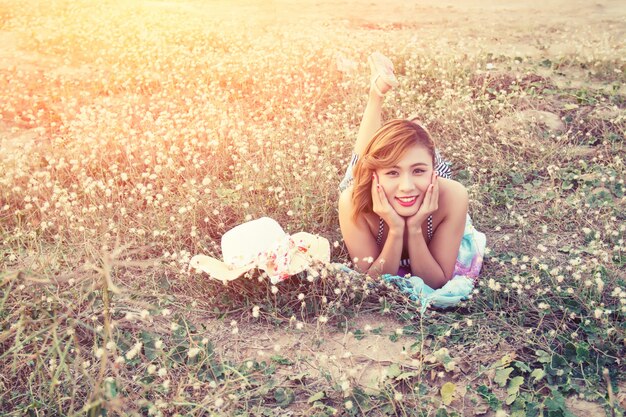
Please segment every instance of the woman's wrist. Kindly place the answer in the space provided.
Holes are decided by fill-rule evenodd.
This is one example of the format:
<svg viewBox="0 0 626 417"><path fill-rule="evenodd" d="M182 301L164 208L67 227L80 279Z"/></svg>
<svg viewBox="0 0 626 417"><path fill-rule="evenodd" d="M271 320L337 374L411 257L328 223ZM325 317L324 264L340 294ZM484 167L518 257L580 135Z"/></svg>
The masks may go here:
<svg viewBox="0 0 626 417"><path fill-rule="evenodd" d="M404 232L404 227L391 227L388 234L388 238L403 238Z"/></svg>
<svg viewBox="0 0 626 417"><path fill-rule="evenodd" d="M416 224L414 225L409 225L411 226L407 227L408 233L410 236L418 236L423 234L421 224Z"/></svg>

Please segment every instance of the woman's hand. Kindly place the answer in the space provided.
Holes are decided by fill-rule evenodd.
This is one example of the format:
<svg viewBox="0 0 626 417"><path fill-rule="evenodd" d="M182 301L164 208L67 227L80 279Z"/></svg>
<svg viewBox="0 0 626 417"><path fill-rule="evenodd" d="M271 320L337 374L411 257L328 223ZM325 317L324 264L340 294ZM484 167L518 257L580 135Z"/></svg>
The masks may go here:
<svg viewBox="0 0 626 417"><path fill-rule="evenodd" d="M405 221L403 217L398 214L389 202L383 188L379 183L377 175L373 172L372 179L372 187L371 194L372 192L373 209L374 213L381 217L385 223L389 226L390 231L401 234L404 233Z"/></svg>
<svg viewBox="0 0 626 417"><path fill-rule="evenodd" d="M417 213L407 219L406 222L409 232L414 231L421 231L421 226L428 217L438 209L439 187L437 172L433 171L431 182L425 194L422 194L419 198L417 202L420 205Z"/></svg>

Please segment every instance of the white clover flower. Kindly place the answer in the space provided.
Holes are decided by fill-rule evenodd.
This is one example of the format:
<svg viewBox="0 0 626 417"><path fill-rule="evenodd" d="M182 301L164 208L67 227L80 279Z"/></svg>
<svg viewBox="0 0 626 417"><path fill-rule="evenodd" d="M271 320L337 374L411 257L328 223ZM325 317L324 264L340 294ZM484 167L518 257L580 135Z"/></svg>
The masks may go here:
<svg viewBox="0 0 626 417"><path fill-rule="evenodd" d="M201 351L201 349L196 347L189 349L188 353L188 357L191 358L193 358L197 356Z"/></svg>
<svg viewBox="0 0 626 417"><path fill-rule="evenodd" d="M129 360L133 359L136 355L140 353L142 346L142 342L136 342L132 348L127 352L125 356L127 360Z"/></svg>
<svg viewBox="0 0 626 417"><path fill-rule="evenodd" d="M349 400L345 402L344 405L347 410L351 410L353 407L353 402L350 400Z"/></svg>

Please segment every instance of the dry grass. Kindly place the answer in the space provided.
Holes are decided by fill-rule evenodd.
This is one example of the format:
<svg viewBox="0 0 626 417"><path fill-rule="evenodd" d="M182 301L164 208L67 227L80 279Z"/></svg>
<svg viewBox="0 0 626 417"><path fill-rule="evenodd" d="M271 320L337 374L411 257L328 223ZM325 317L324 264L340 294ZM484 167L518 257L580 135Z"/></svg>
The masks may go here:
<svg viewBox="0 0 626 417"><path fill-rule="evenodd" d="M487 11L472 3L448 8L433 3L414 8L415 20L403 7L368 4L357 18L350 11L359 5L345 1L331 15L330 6L303 3L296 18L293 6L285 3L153 2L32 2L0 5L0 78L0 393L0 409L5 415L76 414L199 415L474 415L487 412L567 415L563 397L574 394L621 414L626 297L624 274L624 51L621 26L611 21L625 12L612 1L560 10L564 3L548 1L544 7L570 19L544 20L525 2L500 3ZM487 234L490 251L474 298L453 311L418 314L419 309L393 289L367 279L321 267L313 275L302 274L274 288L257 272L226 286L188 272L188 259L198 253L220 256L219 239L232 226L263 215L275 218L288 232L306 231L323 235L333 243L333 261L347 262L336 218L337 191L365 102L367 54L382 50L394 60L401 84L387 98L385 117L419 116L434 134L444 155L452 161L454 176L469 188L474 224ZM440 393L446 382L456 387L450 403ZM371 354L362 346L375 346L393 358Z"/></svg>

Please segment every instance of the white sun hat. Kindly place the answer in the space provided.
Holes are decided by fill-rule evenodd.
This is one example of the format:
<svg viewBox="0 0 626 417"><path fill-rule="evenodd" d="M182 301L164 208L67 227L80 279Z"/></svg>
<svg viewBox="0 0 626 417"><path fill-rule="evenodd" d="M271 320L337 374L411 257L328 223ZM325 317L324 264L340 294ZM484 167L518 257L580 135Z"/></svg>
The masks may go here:
<svg viewBox="0 0 626 417"><path fill-rule="evenodd" d="M304 232L288 235L274 219L264 217L237 226L225 233L221 240L223 261L204 255L197 255L191 258L190 267L208 274L213 278L226 282L234 280L252 269L256 268L266 271L273 284L305 270L315 262L330 263L330 246L328 240L320 236Z"/></svg>

